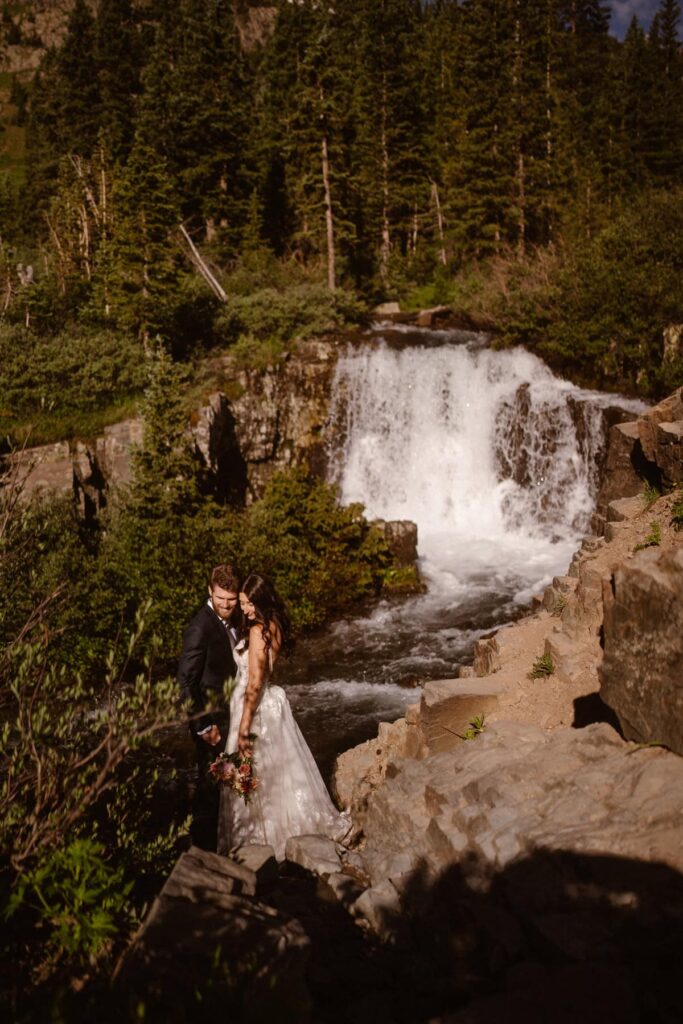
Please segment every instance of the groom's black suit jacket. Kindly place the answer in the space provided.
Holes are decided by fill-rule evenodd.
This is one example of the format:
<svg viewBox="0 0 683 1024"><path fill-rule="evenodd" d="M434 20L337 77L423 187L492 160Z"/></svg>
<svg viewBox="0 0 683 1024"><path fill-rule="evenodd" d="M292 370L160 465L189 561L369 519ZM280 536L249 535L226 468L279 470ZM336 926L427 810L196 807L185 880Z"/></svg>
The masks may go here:
<svg viewBox="0 0 683 1024"><path fill-rule="evenodd" d="M236 674L236 667L232 651L235 642L230 632L207 602L197 613L190 622L184 634L182 651L178 668L178 679L182 702L188 702L193 716L202 711L209 702L217 703L220 699L225 681ZM194 735L216 722L216 716L210 713L191 718L190 729Z"/></svg>

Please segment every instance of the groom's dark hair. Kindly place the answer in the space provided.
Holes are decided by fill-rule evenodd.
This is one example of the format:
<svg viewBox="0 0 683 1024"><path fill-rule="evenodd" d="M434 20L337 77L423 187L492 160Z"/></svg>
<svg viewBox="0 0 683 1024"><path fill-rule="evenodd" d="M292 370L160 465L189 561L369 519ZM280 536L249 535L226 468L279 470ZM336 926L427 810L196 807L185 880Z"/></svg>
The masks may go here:
<svg viewBox="0 0 683 1024"><path fill-rule="evenodd" d="M232 565L228 564L221 564L212 569L210 580L210 587L212 590L217 586L227 591L235 593L239 593L241 586L241 581L239 575Z"/></svg>

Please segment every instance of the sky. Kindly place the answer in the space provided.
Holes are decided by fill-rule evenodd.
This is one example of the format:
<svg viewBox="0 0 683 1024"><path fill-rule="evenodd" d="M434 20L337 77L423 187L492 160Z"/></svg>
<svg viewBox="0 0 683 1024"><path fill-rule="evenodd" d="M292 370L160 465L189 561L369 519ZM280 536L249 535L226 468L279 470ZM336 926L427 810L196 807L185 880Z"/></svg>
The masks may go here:
<svg viewBox="0 0 683 1024"><path fill-rule="evenodd" d="M660 0L610 0L612 13L611 18L611 31L618 39L623 39L633 16L636 15L641 25L645 30L649 29L652 18L659 6Z"/></svg>

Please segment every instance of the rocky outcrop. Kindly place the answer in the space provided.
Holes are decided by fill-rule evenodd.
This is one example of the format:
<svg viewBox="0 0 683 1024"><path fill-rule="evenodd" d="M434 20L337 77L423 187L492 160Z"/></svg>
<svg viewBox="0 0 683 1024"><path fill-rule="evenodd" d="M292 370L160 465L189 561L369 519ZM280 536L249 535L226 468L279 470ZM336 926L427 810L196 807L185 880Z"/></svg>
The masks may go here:
<svg viewBox="0 0 683 1024"><path fill-rule="evenodd" d="M192 440L206 471L206 482L219 500L241 506L260 497L269 478L277 471L305 463L315 475L324 476L328 459L323 433L327 422L331 384L337 351L334 341L301 341L295 352L264 370L239 370L227 354L221 364L232 399L224 391L215 392L191 417ZM64 492L75 492L86 512L93 512L106 504L108 487L129 481L131 448L142 440L142 422L133 418L106 428L102 436L87 440L78 439L26 450L16 457L26 469L25 493L41 488L50 488ZM392 525L387 528L389 542L407 554L416 543L415 525Z"/></svg>
<svg viewBox="0 0 683 1024"><path fill-rule="evenodd" d="M683 546L667 553L652 547L638 553L631 562L618 567L604 593L604 659L600 669L602 699L616 712L625 736L643 742L662 743L683 756Z"/></svg>
<svg viewBox="0 0 683 1024"><path fill-rule="evenodd" d="M360 820L367 841L360 856L372 884L407 874L423 861L434 875L470 855L497 871L524 854L537 849L603 853L663 863L683 872L683 807L677 795L683 786L683 760L662 750L650 749L637 751L606 724L595 724L579 730L566 729L551 733L531 723L496 722L477 738L453 751L432 756L420 762L404 760L395 763L383 785L370 798ZM647 822L647 828L632 828L636 821Z"/></svg>
<svg viewBox="0 0 683 1024"><path fill-rule="evenodd" d="M132 447L142 441L142 423L132 418L105 428L103 435L90 441L76 439L24 450L14 457L23 481L23 491L28 494L41 489L73 494L85 516L93 515L106 505L108 487L113 484L126 483L130 477L130 455Z"/></svg>
<svg viewBox="0 0 683 1024"><path fill-rule="evenodd" d="M198 991L203 995L203 1002L237 1019L254 1022L272 1018L294 1022L308 1019L309 996L304 977L310 946L310 940L296 919L256 899L257 874L232 860L193 847L180 857L115 976L115 992L132 1006L146 1005L157 1018L175 1022L195 1018Z"/></svg>
<svg viewBox="0 0 683 1024"><path fill-rule="evenodd" d="M263 370L235 369L228 354L224 359L224 372L230 377L236 396L228 402L235 425L235 437L246 476L246 501L250 502L260 497L269 478L276 472L294 465L307 464L316 475L325 476L328 456L323 434L328 418L331 385L338 349L334 341L317 339L300 342L294 352Z"/></svg>
<svg viewBox="0 0 683 1024"><path fill-rule="evenodd" d="M610 430L607 457L597 504L597 515L605 516L607 507L613 500L641 494L645 482L662 489L683 481L683 387L632 422L616 424Z"/></svg>

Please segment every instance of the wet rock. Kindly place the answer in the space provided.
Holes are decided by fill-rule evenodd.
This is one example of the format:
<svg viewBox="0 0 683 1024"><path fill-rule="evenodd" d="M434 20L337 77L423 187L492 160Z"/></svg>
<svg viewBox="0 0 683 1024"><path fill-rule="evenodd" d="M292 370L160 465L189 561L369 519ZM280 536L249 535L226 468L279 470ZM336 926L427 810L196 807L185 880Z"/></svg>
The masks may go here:
<svg viewBox="0 0 683 1024"><path fill-rule="evenodd" d="M642 490L644 481L661 488L683 481L683 388L679 388L660 403L645 412L635 421L615 425L610 429L606 462L597 502L597 511L603 515L607 507L613 500L638 495Z"/></svg>
<svg viewBox="0 0 683 1024"><path fill-rule="evenodd" d="M643 481L636 468L637 454L640 447L638 422L615 424L609 431L607 456L596 509L602 514L612 500L639 494L643 487Z"/></svg>
<svg viewBox="0 0 683 1024"><path fill-rule="evenodd" d="M235 436L246 471L246 501L250 502L260 497L267 482L274 473L292 466L306 465L317 475L324 476L327 466L327 451L323 441L323 431L328 419L332 377L339 349L333 340L314 339L299 342L295 352L263 370L236 369L227 355L223 370L241 392L230 400L230 410L235 422Z"/></svg>
<svg viewBox="0 0 683 1024"><path fill-rule="evenodd" d="M604 636L604 659L600 671L601 697L617 714L625 735L643 742L661 742L683 755L683 548L661 554L655 547L638 553L631 562L625 563L615 571L611 587L605 587Z"/></svg>
<svg viewBox="0 0 683 1024"><path fill-rule="evenodd" d="M415 566L417 562L418 552L417 548L418 538L417 524L408 520L386 521L381 519L372 520L372 525L378 528L384 537L397 565L401 567Z"/></svg>

